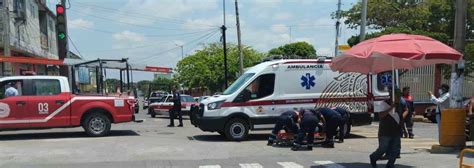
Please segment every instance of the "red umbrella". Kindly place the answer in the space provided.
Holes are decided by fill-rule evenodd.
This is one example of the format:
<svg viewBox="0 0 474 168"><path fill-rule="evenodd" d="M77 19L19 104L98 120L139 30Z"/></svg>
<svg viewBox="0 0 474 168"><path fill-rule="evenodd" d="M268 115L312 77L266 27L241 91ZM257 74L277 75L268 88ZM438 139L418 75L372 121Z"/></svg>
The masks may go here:
<svg viewBox="0 0 474 168"><path fill-rule="evenodd" d="M391 34L382 36L359 43L340 56L335 57L332 62L331 67L332 70L344 72L355 72L367 74L370 73L377 73L397 69L411 69L422 66L434 64L453 64L457 62L462 58L462 54L450 47L438 41L428 37L419 35L399 34Z"/></svg>

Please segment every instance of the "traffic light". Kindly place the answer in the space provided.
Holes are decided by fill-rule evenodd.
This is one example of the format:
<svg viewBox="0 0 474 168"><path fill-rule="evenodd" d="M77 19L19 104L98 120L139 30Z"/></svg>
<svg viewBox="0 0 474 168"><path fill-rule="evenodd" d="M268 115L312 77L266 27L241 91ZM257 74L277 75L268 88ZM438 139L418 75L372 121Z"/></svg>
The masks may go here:
<svg viewBox="0 0 474 168"><path fill-rule="evenodd" d="M68 42L67 33L67 25L66 14L66 10L64 6L60 4L59 4L57 5L56 6L56 30L57 34L58 50L58 55L60 59L62 59L66 58L68 50L67 47L67 40Z"/></svg>

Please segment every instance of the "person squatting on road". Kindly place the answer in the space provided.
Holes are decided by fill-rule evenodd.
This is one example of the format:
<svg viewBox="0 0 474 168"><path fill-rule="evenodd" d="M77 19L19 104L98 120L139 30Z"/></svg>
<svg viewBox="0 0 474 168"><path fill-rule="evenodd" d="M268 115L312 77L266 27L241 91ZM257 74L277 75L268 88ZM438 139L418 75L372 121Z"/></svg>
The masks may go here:
<svg viewBox="0 0 474 168"><path fill-rule="evenodd" d="M393 95L391 89L389 89L390 98L384 102L390 107L386 110L378 113L380 119L378 133L378 139L379 145L377 149L370 155L370 163L373 168L376 168L377 166L376 162L381 159L384 154L388 157L387 168L393 168L397 157L400 153L401 147L401 141L403 113L407 113L408 109L405 101L401 96L400 90L396 89L397 94L395 94L394 102L392 101Z"/></svg>
<svg viewBox="0 0 474 168"><path fill-rule="evenodd" d="M339 124L338 129L339 127L338 141L339 143L343 143L344 142L345 132L346 130L345 126L349 121L349 112L346 110L340 107L333 107L330 109L332 109L340 114L342 118L342 122Z"/></svg>
<svg viewBox="0 0 474 168"><path fill-rule="evenodd" d="M325 108L319 108L318 110L322 117L321 118L326 128L326 140L322 143L322 147L329 148L334 148L334 135L335 137L337 131L337 127L343 122L343 118L342 117L337 111L330 109L332 108L327 108L323 107Z"/></svg>
<svg viewBox="0 0 474 168"><path fill-rule="evenodd" d="M299 111L300 120L299 121L299 131L291 149L291 150L295 151L299 149L300 149L303 144L303 140L306 136L306 140L307 150L312 150L312 149L314 142L314 136L316 128L319 122L319 118L315 115L316 111L312 109L308 110L303 109Z"/></svg>
<svg viewBox="0 0 474 168"><path fill-rule="evenodd" d="M279 132L284 128L290 132L295 134L298 133L298 128L297 124L299 116L297 115L299 115L297 111L286 111L279 116L274 127L272 131L272 133L268 139L268 143L267 144L268 146L272 146L274 143L276 139Z"/></svg>
<svg viewBox="0 0 474 168"><path fill-rule="evenodd" d="M403 137L413 139L414 137L413 131L413 127L414 123L413 118L415 114L414 111L414 102L413 98L410 94L410 87L407 86L402 89L403 94L403 98L405 101L408 109L408 113L403 114L403 118L404 118L402 126L403 132Z"/></svg>

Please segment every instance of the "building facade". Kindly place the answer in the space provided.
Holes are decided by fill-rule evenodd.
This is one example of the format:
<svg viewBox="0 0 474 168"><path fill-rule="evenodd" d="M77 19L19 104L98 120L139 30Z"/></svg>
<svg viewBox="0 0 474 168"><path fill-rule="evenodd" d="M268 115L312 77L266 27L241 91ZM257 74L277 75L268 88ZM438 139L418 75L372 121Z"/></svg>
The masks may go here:
<svg viewBox="0 0 474 168"><path fill-rule="evenodd" d="M1 53L0 57L10 57L15 58L20 57L24 60L41 59L58 60L58 54L56 34L56 18L54 13L46 6L46 0L0 0L1 11L0 12L0 30L2 33L2 37L0 40L0 47ZM37 64L30 63L27 61L16 62L14 61L3 61L0 65L0 76L17 75L23 75L28 72L40 75L53 75L57 73L58 69L57 65ZM9 44L10 54L6 56L4 50L7 46Z"/></svg>

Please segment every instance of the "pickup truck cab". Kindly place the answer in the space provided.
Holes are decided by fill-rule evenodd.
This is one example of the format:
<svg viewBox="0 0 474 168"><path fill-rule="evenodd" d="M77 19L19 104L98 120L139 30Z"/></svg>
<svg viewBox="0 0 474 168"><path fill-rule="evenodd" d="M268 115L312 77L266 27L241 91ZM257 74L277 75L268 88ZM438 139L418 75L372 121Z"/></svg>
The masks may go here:
<svg viewBox="0 0 474 168"><path fill-rule="evenodd" d="M70 89L68 79L60 76L14 76L0 78L0 130L36 129L66 127L77 127L82 126L87 134L91 136L106 136L110 131L111 127L111 123L120 123L134 121L134 108L135 100L133 96L89 96L73 94ZM13 94L11 90L16 90L17 93Z"/></svg>

